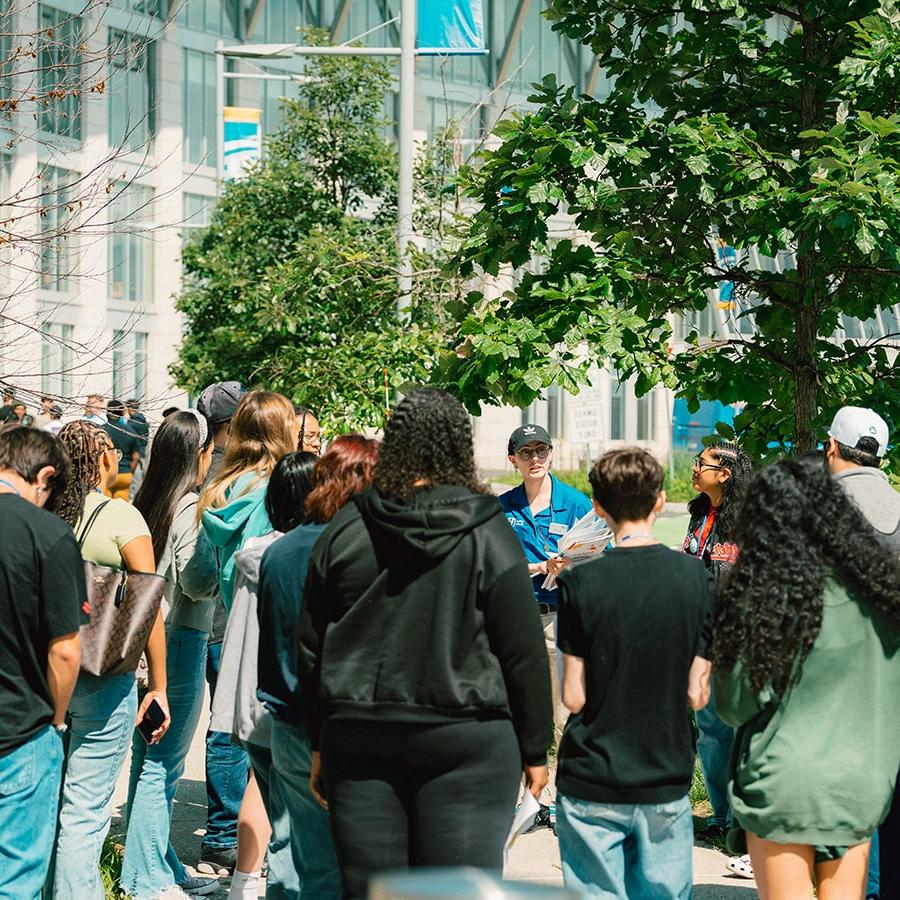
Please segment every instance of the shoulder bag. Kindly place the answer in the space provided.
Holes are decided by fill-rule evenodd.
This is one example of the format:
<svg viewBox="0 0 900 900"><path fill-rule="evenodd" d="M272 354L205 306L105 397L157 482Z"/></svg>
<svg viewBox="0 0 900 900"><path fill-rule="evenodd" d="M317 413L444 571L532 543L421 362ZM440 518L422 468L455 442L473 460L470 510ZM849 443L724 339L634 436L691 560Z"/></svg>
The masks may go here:
<svg viewBox="0 0 900 900"><path fill-rule="evenodd" d="M132 573L123 568L107 567L85 560L84 565L91 613L89 623L81 627L81 670L96 676L112 675L135 671L148 640L161 605L166 579L154 573ZM82 529L77 542L81 550L90 531L103 509L110 501L106 500L95 509Z"/></svg>

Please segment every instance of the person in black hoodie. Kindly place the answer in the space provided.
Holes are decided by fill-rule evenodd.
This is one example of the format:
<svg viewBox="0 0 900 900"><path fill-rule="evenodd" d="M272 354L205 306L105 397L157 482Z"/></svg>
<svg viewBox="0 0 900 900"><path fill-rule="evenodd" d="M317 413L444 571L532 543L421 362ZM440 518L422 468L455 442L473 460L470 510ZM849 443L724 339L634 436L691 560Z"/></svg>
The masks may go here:
<svg viewBox="0 0 900 900"><path fill-rule="evenodd" d="M537 797L547 781L546 754L553 735L549 672L541 625L523 552L498 503L476 479L470 420L461 404L440 390L415 389L397 406L387 426L372 486L339 511L315 546L309 565L300 622L300 694L314 750L312 782L314 792L329 809L346 898L365 898L371 877L380 870L422 866L471 866L499 870L523 769L527 788Z"/></svg>

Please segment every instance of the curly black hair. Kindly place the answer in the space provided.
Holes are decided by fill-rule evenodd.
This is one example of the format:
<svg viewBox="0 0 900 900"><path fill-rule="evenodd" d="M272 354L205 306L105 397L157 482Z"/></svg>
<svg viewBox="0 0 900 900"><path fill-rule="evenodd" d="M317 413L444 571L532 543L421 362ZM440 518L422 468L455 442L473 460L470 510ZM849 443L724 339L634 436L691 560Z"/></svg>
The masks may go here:
<svg viewBox="0 0 900 900"><path fill-rule="evenodd" d="M766 467L754 478L740 511L735 536L740 552L738 560L720 585L714 619L713 666L727 671L739 660L746 670L752 689L757 693L769 686L778 697L799 680L803 665L822 627L824 583L831 577L847 588L855 599L866 602L900 625L900 562L819 460L790 458Z"/></svg>
<svg viewBox="0 0 900 900"><path fill-rule="evenodd" d="M460 402L444 392L433 388L419 388L406 395L394 410L387 424L374 476L374 485L380 494L406 503L418 487L432 485L459 485L477 493L486 493L489 489L479 481L474 459L473 435L470 417Z"/></svg>
<svg viewBox="0 0 900 900"><path fill-rule="evenodd" d="M731 542L740 505L745 495L752 476L752 466L750 458L738 443L720 440L703 448L710 451L717 464L728 467L732 475L724 482L722 503L718 510L716 520L716 530L719 540ZM707 515L710 509L711 499L705 494L700 494L689 502L688 509L692 517Z"/></svg>

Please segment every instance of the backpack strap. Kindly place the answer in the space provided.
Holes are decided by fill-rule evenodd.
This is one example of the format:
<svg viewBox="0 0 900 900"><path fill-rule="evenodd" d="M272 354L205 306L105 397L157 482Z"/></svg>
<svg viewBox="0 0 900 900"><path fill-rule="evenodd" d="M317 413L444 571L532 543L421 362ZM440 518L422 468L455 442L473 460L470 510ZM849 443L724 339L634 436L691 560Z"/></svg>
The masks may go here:
<svg viewBox="0 0 900 900"><path fill-rule="evenodd" d="M87 537L97 518L103 509L110 501L107 499L97 506L81 530L80 536L78 538L78 544L79 550L82 550Z"/></svg>

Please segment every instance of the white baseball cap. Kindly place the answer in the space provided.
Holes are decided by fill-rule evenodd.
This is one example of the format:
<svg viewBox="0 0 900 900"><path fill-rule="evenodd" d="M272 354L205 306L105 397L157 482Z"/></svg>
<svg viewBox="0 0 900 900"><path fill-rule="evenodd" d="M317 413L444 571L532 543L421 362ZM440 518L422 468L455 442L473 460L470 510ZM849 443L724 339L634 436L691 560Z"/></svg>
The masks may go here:
<svg viewBox="0 0 900 900"><path fill-rule="evenodd" d="M851 448L856 448L861 438L873 438L877 443L876 457L880 458L884 457L889 439L889 428L884 419L871 409L851 406L845 406L838 410L827 433L832 438L842 445Z"/></svg>

